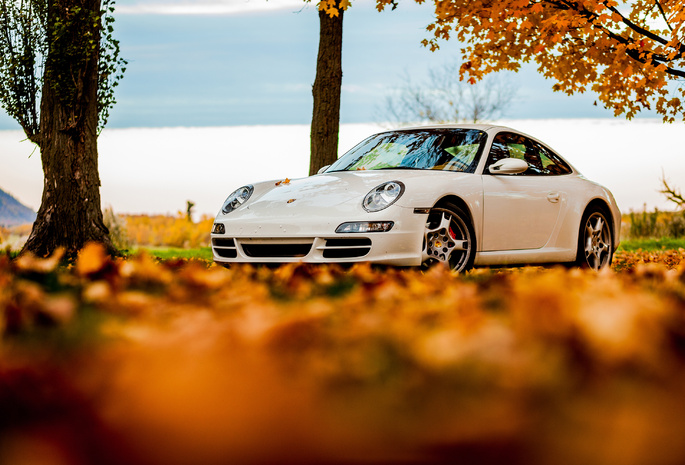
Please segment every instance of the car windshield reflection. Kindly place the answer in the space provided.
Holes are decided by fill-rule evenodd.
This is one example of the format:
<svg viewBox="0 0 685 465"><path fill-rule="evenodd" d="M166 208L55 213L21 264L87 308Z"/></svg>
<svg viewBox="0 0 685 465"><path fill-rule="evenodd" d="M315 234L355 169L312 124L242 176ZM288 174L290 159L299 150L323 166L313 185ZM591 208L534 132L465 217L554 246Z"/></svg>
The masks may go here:
<svg viewBox="0 0 685 465"><path fill-rule="evenodd" d="M485 132L474 129L446 129L437 129L387 132L372 136L363 141L345 154L329 168L326 172L343 171L397 169L440 170L463 172L474 172L480 158L487 137Z"/></svg>

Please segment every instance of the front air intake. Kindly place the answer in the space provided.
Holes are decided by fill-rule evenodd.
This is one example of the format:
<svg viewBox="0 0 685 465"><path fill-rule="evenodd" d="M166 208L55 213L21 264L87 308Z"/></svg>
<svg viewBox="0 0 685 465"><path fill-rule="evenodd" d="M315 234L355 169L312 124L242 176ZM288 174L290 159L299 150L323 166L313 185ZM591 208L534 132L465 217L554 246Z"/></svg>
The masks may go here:
<svg viewBox="0 0 685 465"><path fill-rule="evenodd" d="M372 243L370 239L366 238L336 238L334 239L327 239L325 247L322 254L324 258L336 259L347 258L356 258L365 256L370 252Z"/></svg>

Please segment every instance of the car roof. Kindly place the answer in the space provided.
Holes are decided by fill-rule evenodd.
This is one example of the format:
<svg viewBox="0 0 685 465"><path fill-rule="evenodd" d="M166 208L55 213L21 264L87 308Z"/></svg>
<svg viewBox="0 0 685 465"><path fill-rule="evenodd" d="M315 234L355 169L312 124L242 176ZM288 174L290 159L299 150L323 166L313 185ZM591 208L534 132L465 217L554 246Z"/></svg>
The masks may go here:
<svg viewBox="0 0 685 465"><path fill-rule="evenodd" d="M513 131L514 132L521 132L509 127L494 124L482 123L478 124L464 123L455 123L453 124L446 124L426 125L402 127L389 130L382 132L409 131L414 130L437 129L475 129L484 131L488 131L492 129Z"/></svg>

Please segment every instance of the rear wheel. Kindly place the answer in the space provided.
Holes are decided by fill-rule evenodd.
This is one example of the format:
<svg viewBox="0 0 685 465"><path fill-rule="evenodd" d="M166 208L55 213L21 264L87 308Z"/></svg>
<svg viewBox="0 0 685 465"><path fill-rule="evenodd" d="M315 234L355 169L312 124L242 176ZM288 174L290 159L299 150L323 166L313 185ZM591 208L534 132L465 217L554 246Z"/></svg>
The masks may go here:
<svg viewBox="0 0 685 465"><path fill-rule="evenodd" d="M430 210L425 227L422 262L426 267L436 263L441 263L456 271L466 271L472 267L475 255L475 234L468 215L460 208L452 204L447 204L440 207L436 207Z"/></svg>
<svg viewBox="0 0 685 465"><path fill-rule="evenodd" d="M597 271L610 265L613 257L613 243L611 227L606 215L601 209L593 209L587 211L583 216L580 226L578 248L576 263L580 267L593 269Z"/></svg>

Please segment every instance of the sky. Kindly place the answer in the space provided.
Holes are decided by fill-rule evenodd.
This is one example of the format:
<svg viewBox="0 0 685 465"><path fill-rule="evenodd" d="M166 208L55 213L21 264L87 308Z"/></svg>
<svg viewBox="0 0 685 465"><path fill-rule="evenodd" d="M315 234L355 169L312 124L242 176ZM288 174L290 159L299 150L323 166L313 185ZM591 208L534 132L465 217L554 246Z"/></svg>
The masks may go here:
<svg viewBox="0 0 685 465"><path fill-rule="evenodd" d="M115 36L120 41L122 57L129 61L127 71L116 92L117 104L112 110L108 127L194 127L269 124L307 124L311 121L312 105L311 87L314 81L318 41L318 15L314 5L298 0L117 0L115 16ZM354 0L344 19L341 123L363 123L383 120L381 109L386 96L402 84L402 75L406 73L414 80L422 80L429 70L456 59L459 46L456 42L445 42L437 53L421 46L421 40L431 36L425 29L433 17L431 1L421 5L405 0L393 11L376 12L374 0ZM519 73L508 75L518 90L517 98L503 116L510 118L585 118L612 117L609 111L593 106L594 95L569 96L551 91L552 81L543 79L530 64ZM0 129L17 129L17 123L0 111Z"/></svg>

